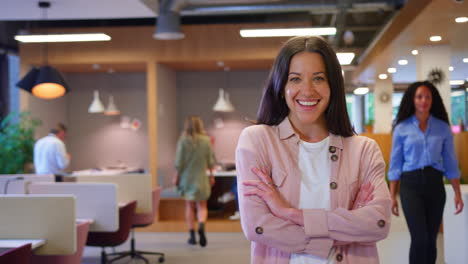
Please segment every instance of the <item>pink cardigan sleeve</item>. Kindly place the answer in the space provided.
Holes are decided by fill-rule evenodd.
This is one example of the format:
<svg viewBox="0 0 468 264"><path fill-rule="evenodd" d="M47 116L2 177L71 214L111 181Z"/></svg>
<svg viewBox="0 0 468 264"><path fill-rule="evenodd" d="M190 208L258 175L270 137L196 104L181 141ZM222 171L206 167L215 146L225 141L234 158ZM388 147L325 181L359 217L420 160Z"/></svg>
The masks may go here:
<svg viewBox="0 0 468 264"><path fill-rule="evenodd" d="M272 167L267 158L267 155L274 155L274 153L266 153L265 148L262 147L262 137L250 135L249 131L259 128L250 127L244 130L241 134L236 152L236 163L240 211L241 215L241 222L244 234L249 240L275 248L288 253L302 253L311 254L325 258L327 257L333 244L333 240L325 237L312 237L306 234L303 227L293 223L274 216L264 202L259 198L255 196L244 196L245 188L242 183L244 180L258 180L257 176L250 171L252 167L262 167L271 168Z"/></svg>
<svg viewBox="0 0 468 264"><path fill-rule="evenodd" d="M359 243L365 244L374 243L387 237L390 228L391 208L391 200L387 184L385 180L385 163L379 148L375 141L366 138L361 146L354 146L352 150L354 156L360 167L360 171L361 185L369 181L374 187L373 200L363 207L355 210L351 210L347 208L340 208L330 211L319 209L308 209L304 210L305 233L313 237L328 237L337 241L338 244ZM340 168L341 171L346 171L346 168Z"/></svg>

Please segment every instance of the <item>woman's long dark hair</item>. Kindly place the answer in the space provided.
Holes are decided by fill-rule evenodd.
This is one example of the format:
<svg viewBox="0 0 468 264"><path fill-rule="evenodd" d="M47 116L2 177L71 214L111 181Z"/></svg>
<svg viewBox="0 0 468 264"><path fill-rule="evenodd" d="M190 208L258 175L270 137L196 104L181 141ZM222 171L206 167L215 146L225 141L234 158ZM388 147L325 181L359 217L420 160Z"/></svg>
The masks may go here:
<svg viewBox="0 0 468 264"><path fill-rule="evenodd" d="M430 111L431 115L445 122L450 125L447 112L444 105L441 97L437 89L431 82L427 81L413 83L408 87L403 96L397 116L394 125L394 127L406 119L412 116L415 112L414 100L415 94L417 90L420 86L424 86L428 87L431 92L432 96L432 103Z"/></svg>
<svg viewBox="0 0 468 264"><path fill-rule="evenodd" d="M322 37L293 37L284 44L276 58L271 70L264 89L262 98L257 115L257 124L278 125L282 120L288 116L289 110L284 95L284 91L287 80L291 60L294 55L304 51L316 53L320 54L324 62L326 69L326 74L331 92L329 103L325 112L325 116L328 129L331 133L345 137L353 136L355 132L351 125L346 107L344 83L340 64L335 53L329 44Z"/></svg>

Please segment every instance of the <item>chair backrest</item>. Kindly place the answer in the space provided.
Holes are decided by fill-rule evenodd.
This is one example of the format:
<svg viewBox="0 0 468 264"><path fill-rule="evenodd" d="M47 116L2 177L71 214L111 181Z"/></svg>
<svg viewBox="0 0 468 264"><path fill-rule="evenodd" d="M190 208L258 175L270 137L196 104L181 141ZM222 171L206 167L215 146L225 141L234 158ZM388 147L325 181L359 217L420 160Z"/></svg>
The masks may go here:
<svg viewBox="0 0 468 264"><path fill-rule="evenodd" d="M162 187L156 187L156 188L152 190L152 212L150 213L137 213L134 215L133 222L133 227L142 227L150 225L153 223L156 215L158 213L160 200L161 192Z"/></svg>
<svg viewBox="0 0 468 264"><path fill-rule="evenodd" d="M20 264L28 264L30 263L32 251L31 250L31 244L25 244L23 246L9 250L0 254L0 263L5 263L5 264L9 263Z"/></svg>
<svg viewBox="0 0 468 264"><path fill-rule="evenodd" d="M129 235L131 229L137 203L136 201L132 201L119 208L119 229L114 232L89 232L88 238L86 244L86 245L90 246L111 247L117 246L125 242Z"/></svg>
<svg viewBox="0 0 468 264"><path fill-rule="evenodd" d="M45 256L37 255L33 254L31 260L31 264L80 264L81 262L84 247L86 243L90 226L90 222L81 222L77 224L77 249L75 253L71 255L57 255Z"/></svg>

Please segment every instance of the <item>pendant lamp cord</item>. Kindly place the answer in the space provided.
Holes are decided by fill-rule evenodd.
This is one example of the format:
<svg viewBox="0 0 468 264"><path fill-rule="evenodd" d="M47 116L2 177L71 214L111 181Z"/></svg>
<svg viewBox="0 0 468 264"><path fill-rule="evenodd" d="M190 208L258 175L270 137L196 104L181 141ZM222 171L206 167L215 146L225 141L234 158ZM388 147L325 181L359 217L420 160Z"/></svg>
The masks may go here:
<svg viewBox="0 0 468 264"><path fill-rule="evenodd" d="M39 1L38 4L42 11L42 17L44 22L45 20L45 24L47 23L48 15L48 9L50 6L50 2L44 1ZM45 42L42 47L43 59L44 66L48 65L48 44L49 43ZM45 32L46 35L48 35L48 27L46 27Z"/></svg>

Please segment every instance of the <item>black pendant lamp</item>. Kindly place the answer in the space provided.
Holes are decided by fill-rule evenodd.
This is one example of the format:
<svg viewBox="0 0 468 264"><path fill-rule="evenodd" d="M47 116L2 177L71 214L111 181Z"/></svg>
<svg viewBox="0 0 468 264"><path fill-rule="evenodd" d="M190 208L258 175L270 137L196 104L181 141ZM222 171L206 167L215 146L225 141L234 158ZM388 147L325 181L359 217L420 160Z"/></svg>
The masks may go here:
<svg viewBox="0 0 468 264"><path fill-rule="evenodd" d="M44 53L45 61L44 66L38 67L33 67L17 84L17 86L39 98L46 99L52 99L60 97L64 95L70 91L70 90L63 77L58 70L48 65L47 60L47 43L44 47L45 51L45 55ZM43 10L44 18L47 18L46 11L50 6L50 2L39 2L39 7Z"/></svg>

